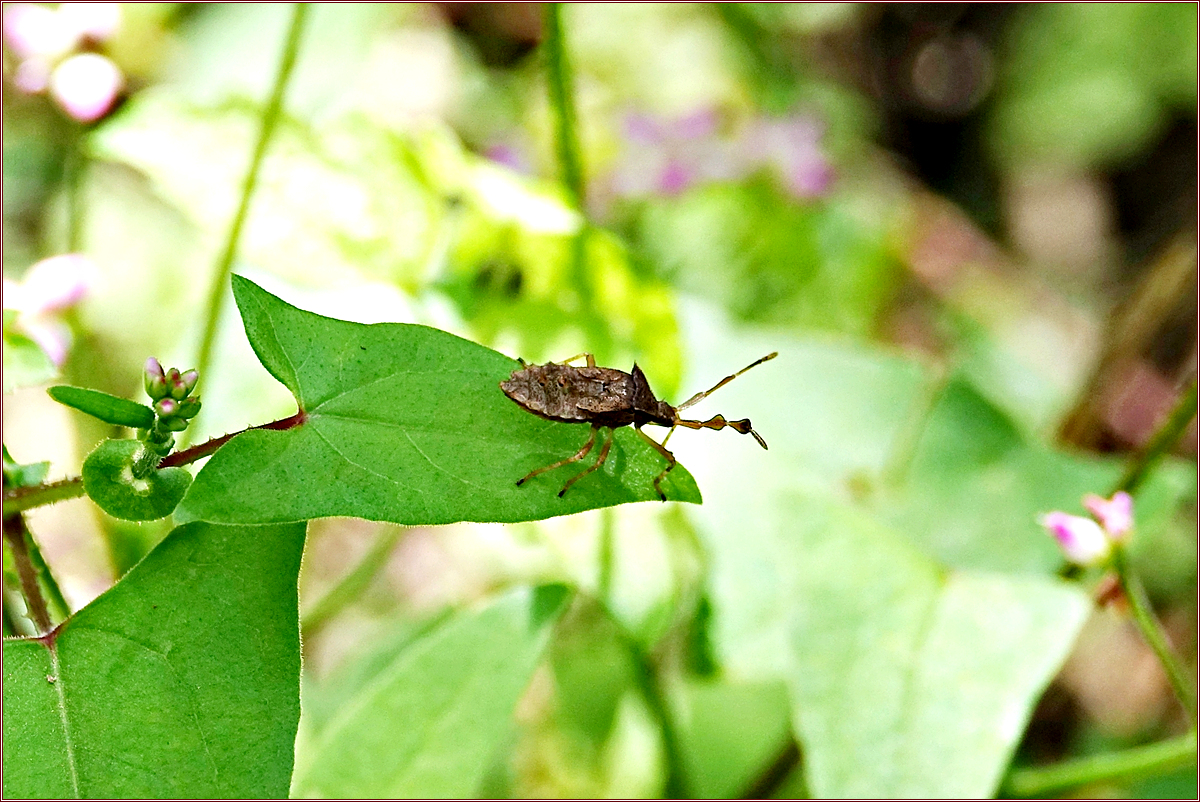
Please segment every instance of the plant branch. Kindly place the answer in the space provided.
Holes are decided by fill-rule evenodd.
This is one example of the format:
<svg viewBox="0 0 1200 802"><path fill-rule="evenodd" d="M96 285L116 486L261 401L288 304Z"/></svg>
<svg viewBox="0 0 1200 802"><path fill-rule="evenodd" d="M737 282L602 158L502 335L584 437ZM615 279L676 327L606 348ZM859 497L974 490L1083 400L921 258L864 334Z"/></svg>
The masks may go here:
<svg viewBox="0 0 1200 802"><path fill-rule="evenodd" d="M274 430L286 430L302 424L307 420L307 413L299 411L292 416L213 438L201 444L170 454L159 463L158 468L178 467L192 463L211 455L233 438L245 432L259 429Z"/></svg>
<svg viewBox="0 0 1200 802"><path fill-rule="evenodd" d="M1114 552L1114 564L1122 590L1128 600L1133 618L1144 639L1153 650L1167 675L1177 700L1183 707L1190 726L1194 731L1196 727L1196 692L1186 677L1180 660L1174 653L1160 624L1154 614L1145 590L1139 579L1130 568L1124 548L1119 547Z"/></svg>
<svg viewBox="0 0 1200 802"><path fill-rule="evenodd" d="M7 516L29 509L85 495L81 476L74 476L51 483L4 490L3 513ZM211 439L201 444L170 454L159 463L158 468L176 467L187 465L209 456L234 437L244 432L257 429L286 430L302 424L307 418L306 413L299 411L291 416Z"/></svg>
<svg viewBox="0 0 1200 802"><path fill-rule="evenodd" d="M399 526L384 525L372 545L358 564L317 601L301 619L301 629L304 637L314 637L323 626L363 592L386 562L398 540L407 530Z"/></svg>
<svg viewBox="0 0 1200 802"><path fill-rule="evenodd" d="M3 516L3 536L10 545L22 590L31 618L41 634L49 632L52 627L47 607L37 580L37 573L30 557L27 541L28 532L22 513Z"/></svg>
<svg viewBox="0 0 1200 802"><path fill-rule="evenodd" d="M1176 405L1162 425L1130 464L1114 491L1135 492L1144 480L1166 453L1171 449L1195 416L1197 411L1197 380L1193 378L1181 395Z"/></svg>
<svg viewBox="0 0 1200 802"><path fill-rule="evenodd" d="M638 688L649 710L660 725L666 770L664 796L669 799L688 799L687 778L678 733L670 702L663 686L661 674L652 657L641 645L614 617L613 620L633 660Z"/></svg>
<svg viewBox="0 0 1200 802"><path fill-rule="evenodd" d="M1187 766L1196 760L1197 741L1195 730L1188 734L1164 741L1115 753L1092 756L1062 763L1046 768L1028 768L1010 772L1000 792L1001 797L1043 798L1056 796L1060 792L1091 783L1115 779L1131 779Z"/></svg>
<svg viewBox="0 0 1200 802"><path fill-rule="evenodd" d="M545 25L548 84L551 105L555 121L555 142L561 177L569 193L573 206L578 210L582 210L585 195L580 143L578 138L577 119L574 103L573 77L566 49L562 26L562 3L547 3L545 11Z"/></svg>
<svg viewBox="0 0 1200 802"><path fill-rule="evenodd" d="M205 376L209 367L223 300L242 231L256 186L261 166L271 139L282 112L283 100L299 51L300 41L309 10L309 3L295 3L271 95L263 110L258 138L243 184L240 202L230 227L224 249L220 257L210 288L206 307L204 327L196 367L201 376Z"/></svg>

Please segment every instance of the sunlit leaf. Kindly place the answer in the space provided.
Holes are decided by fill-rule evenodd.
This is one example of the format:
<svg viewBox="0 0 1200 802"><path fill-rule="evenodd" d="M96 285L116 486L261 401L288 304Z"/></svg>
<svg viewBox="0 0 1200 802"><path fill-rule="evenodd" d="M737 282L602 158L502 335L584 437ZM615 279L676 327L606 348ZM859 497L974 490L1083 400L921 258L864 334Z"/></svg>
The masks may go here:
<svg viewBox="0 0 1200 802"><path fill-rule="evenodd" d="M143 478L134 477L131 469L136 454L144 447L138 440L105 440L89 454L83 465L83 484L88 496L110 515L124 520L143 521L160 519L171 513L180 502L192 481L191 473L181 467L155 469Z"/></svg>
<svg viewBox="0 0 1200 802"><path fill-rule="evenodd" d="M292 307L245 279L234 276L234 289L252 346L267 369L292 391L307 420L286 431L255 430L241 434L215 454L200 472L176 514L184 518L230 522L276 522L342 515L406 524L531 520L633 501L658 500L652 483L665 461L629 428L619 429L604 467L577 483L560 499L558 491L581 468L570 464L517 487L516 481L531 471L574 454L588 438L588 426L548 422L524 410L504 395L498 384L520 365L509 357L441 331L422 326L399 324L363 325L321 317ZM700 502L699 491L682 465L671 472L661 485L669 499Z"/></svg>
<svg viewBox="0 0 1200 802"><path fill-rule="evenodd" d="M300 752L294 790L297 796L380 798L433 797L468 797L475 793L494 750L511 725L513 710L544 648L551 623L555 620L566 594L563 587L545 587L533 592L523 589L509 593L482 610L463 613L406 644Z"/></svg>
<svg viewBox="0 0 1200 802"><path fill-rule="evenodd" d="M304 537L303 524L247 528L194 523L176 529L116 586L62 624L54 639L4 642L3 790L6 797L121 798L283 798L288 790L299 711L299 636L296 583Z"/></svg>

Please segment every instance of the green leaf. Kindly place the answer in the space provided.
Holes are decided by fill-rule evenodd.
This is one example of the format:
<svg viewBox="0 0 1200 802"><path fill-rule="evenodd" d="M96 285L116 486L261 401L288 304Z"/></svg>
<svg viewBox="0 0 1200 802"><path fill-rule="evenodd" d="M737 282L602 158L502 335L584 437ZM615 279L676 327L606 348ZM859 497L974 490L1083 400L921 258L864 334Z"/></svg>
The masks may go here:
<svg viewBox="0 0 1200 802"><path fill-rule="evenodd" d="M493 753L511 727L512 712L544 649L551 625L562 606L564 595L560 585L535 590L521 589L508 593L484 609L461 614L409 643L312 740L302 739L293 791L295 796L407 798L411 797L467 797L475 793Z"/></svg>
<svg viewBox="0 0 1200 802"><path fill-rule="evenodd" d="M791 615L793 666L790 675L796 731L803 744L809 784L816 797L920 798L987 797L993 793L1038 697L1063 662L1091 606L1086 593L1053 579L980 572L945 572L898 533L843 505L795 497L787 507L798 526L791 532L797 570Z"/></svg>
<svg viewBox="0 0 1200 802"><path fill-rule="evenodd" d="M4 310L3 345L3 393L8 393L20 388L36 385L51 379L57 375L57 368L38 344L15 328L16 312L12 310Z"/></svg>
<svg viewBox="0 0 1200 802"><path fill-rule="evenodd" d="M140 429L148 429L154 424L155 416L153 411L150 407L100 391L63 385L59 385L48 388L47 392L54 400L111 424Z"/></svg>
<svg viewBox="0 0 1200 802"><path fill-rule="evenodd" d="M739 798L771 763L772 759L792 740L789 730L787 689L781 682L735 683L724 681L693 681L681 687L678 702L681 724L680 740L689 780L689 796L699 799Z"/></svg>
<svg viewBox="0 0 1200 802"><path fill-rule="evenodd" d="M186 469L179 467L158 469L141 479L135 478L131 471L134 458L144 445L136 440L106 440L89 454L84 463L82 473L85 492L106 512L118 518L134 521L156 520L170 514L184 496L193 478Z"/></svg>
<svg viewBox="0 0 1200 802"><path fill-rule="evenodd" d="M39 484L43 481L48 473L50 465L49 461L27 464L19 464L10 456L6 446L3 446L3 470L5 481L5 487L27 487Z"/></svg>
<svg viewBox="0 0 1200 802"><path fill-rule="evenodd" d="M303 525L244 528L197 523L177 528L148 557L108 591L62 625L53 638L4 642L3 793L7 797L176 798L284 797L288 789L299 710L299 636L296 583L304 537Z"/></svg>
<svg viewBox="0 0 1200 802"><path fill-rule="evenodd" d="M365 325L326 318L294 308L244 278L234 276L234 291L252 346L267 370L291 390L307 420L285 431L253 430L235 437L203 467L176 514L182 518L245 523L280 522L341 515L406 524L534 520L633 501L658 500L651 482L664 466L663 459L628 428L618 429L606 464L559 497L558 490L581 468L570 464L517 487L516 481L531 471L575 454L588 438L588 426L548 422L524 410L505 396L498 385L520 364L490 349L429 327L403 324ZM668 499L699 502L701 497L690 474L680 465L661 483Z"/></svg>

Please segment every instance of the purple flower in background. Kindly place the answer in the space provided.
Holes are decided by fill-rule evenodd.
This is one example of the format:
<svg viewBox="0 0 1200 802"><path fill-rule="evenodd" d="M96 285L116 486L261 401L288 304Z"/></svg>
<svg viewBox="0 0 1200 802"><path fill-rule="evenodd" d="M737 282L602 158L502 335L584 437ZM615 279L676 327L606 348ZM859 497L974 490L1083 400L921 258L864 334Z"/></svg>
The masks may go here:
<svg viewBox="0 0 1200 802"><path fill-rule="evenodd" d="M1039 521L1056 539L1065 557L1070 561L1079 565L1087 566L1095 564L1108 557L1111 551L1111 543L1099 525L1090 519L1055 511L1042 516Z"/></svg>
<svg viewBox="0 0 1200 802"><path fill-rule="evenodd" d="M118 67L106 57L95 53L82 53L71 56L56 67L48 80L50 93L63 109L74 118L83 122L91 122L100 118L110 110L123 85L123 77Z"/></svg>
<svg viewBox="0 0 1200 802"><path fill-rule="evenodd" d="M529 174L533 172L531 162L524 150L516 145L505 143L500 143L489 146L486 150L484 155L490 160L520 173Z"/></svg>
<svg viewBox="0 0 1200 802"><path fill-rule="evenodd" d="M696 183L733 178L741 173L734 150L728 142L718 137L718 116L714 109L702 109L683 117L666 120L642 113L632 113L626 116L625 127L627 146L623 158L611 177L611 190L619 196L637 196L659 194L670 196L677 195Z"/></svg>
<svg viewBox="0 0 1200 802"><path fill-rule="evenodd" d="M1082 502L1096 520L1075 516L1059 511L1050 512L1039 519L1039 523L1046 527L1055 538L1067 559L1080 565L1092 565L1108 558L1114 544L1124 541L1133 526L1133 499L1127 492L1119 491L1109 500L1094 494L1087 494Z"/></svg>
<svg viewBox="0 0 1200 802"><path fill-rule="evenodd" d="M83 122L91 122L105 115L112 107L124 84L123 76L117 65L105 56L95 52L76 52L84 43L99 43L112 36L119 26L121 16L120 3L63 3L56 9L25 3L4 5L3 30L8 47L20 58L12 79L16 88L30 95L48 91L58 105L72 117Z"/></svg>
<svg viewBox="0 0 1200 802"><path fill-rule="evenodd" d="M743 141L746 159L752 167L769 166L778 172L790 194L797 199L806 199L823 196L829 191L835 176L834 169L821 148L821 141L824 135L824 124L814 117L802 113L784 118L760 119L752 123Z"/></svg>
<svg viewBox="0 0 1200 802"><path fill-rule="evenodd" d="M1108 534L1113 541L1122 541L1133 526L1133 501L1131 496L1123 491L1119 491L1110 499L1106 499L1094 494L1089 494L1084 497L1083 504L1096 519Z"/></svg>
<svg viewBox="0 0 1200 802"><path fill-rule="evenodd" d="M783 118L755 118L733 136L722 135L718 113L713 108L704 108L682 117L667 119L643 113L630 113L625 119L626 147L621 160L610 178L610 191L617 196L632 197L651 195L674 196L697 184L741 178L758 169L767 168L778 174L783 185L795 199L808 199L825 195L831 188L836 173L821 147L825 126L813 116L801 114Z"/></svg>
<svg viewBox="0 0 1200 802"><path fill-rule="evenodd" d="M38 344L56 366L61 366L65 360L71 341L70 328L60 319L61 315L84 297L94 280L95 268L88 258L80 254L64 254L41 260L30 267L20 282L4 279L4 308L17 311L16 328Z"/></svg>

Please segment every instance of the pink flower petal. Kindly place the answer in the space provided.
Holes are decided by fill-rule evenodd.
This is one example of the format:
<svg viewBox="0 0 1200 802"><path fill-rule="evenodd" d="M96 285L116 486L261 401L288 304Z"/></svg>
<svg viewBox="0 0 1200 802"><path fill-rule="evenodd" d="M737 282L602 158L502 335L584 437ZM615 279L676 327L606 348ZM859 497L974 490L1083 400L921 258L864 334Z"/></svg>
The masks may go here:
<svg viewBox="0 0 1200 802"><path fill-rule="evenodd" d="M1071 562L1085 566L1093 565L1108 557L1111 550L1111 542L1097 523L1089 519L1057 511L1043 515L1039 521L1056 539L1065 557Z"/></svg>
<svg viewBox="0 0 1200 802"><path fill-rule="evenodd" d="M118 28L121 20L121 4L110 2L69 2L59 4L58 15L62 24L78 36L96 41L103 41L112 36Z"/></svg>
<svg viewBox="0 0 1200 802"><path fill-rule="evenodd" d="M77 31L55 11L45 6L23 3L5 4L3 11L3 27L5 37L13 51L23 57L39 57L54 59L66 54L78 43Z"/></svg>
<svg viewBox="0 0 1200 802"><path fill-rule="evenodd" d="M90 122L100 118L111 108L123 84L123 78L119 69L112 61L101 55L93 53L82 53L70 57L58 65L50 77L50 92L69 115L83 122Z"/></svg>
<svg viewBox="0 0 1200 802"><path fill-rule="evenodd" d="M1118 491L1112 498L1107 500L1095 494L1089 494L1083 498L1083 504L1099 522L1113 540L1121 541L1133 526L1133 501L1131 496L1123 491Z"/></svg>
<svg viewBox="0 0 1200 802"><path fill-rule="evenodd" d="M81 254L62 254L41 260L30 267L21 280L22 296L22 311L34 315L60 312L79 302L87 292L94 280L96 270L91 260Z"/></svg>

